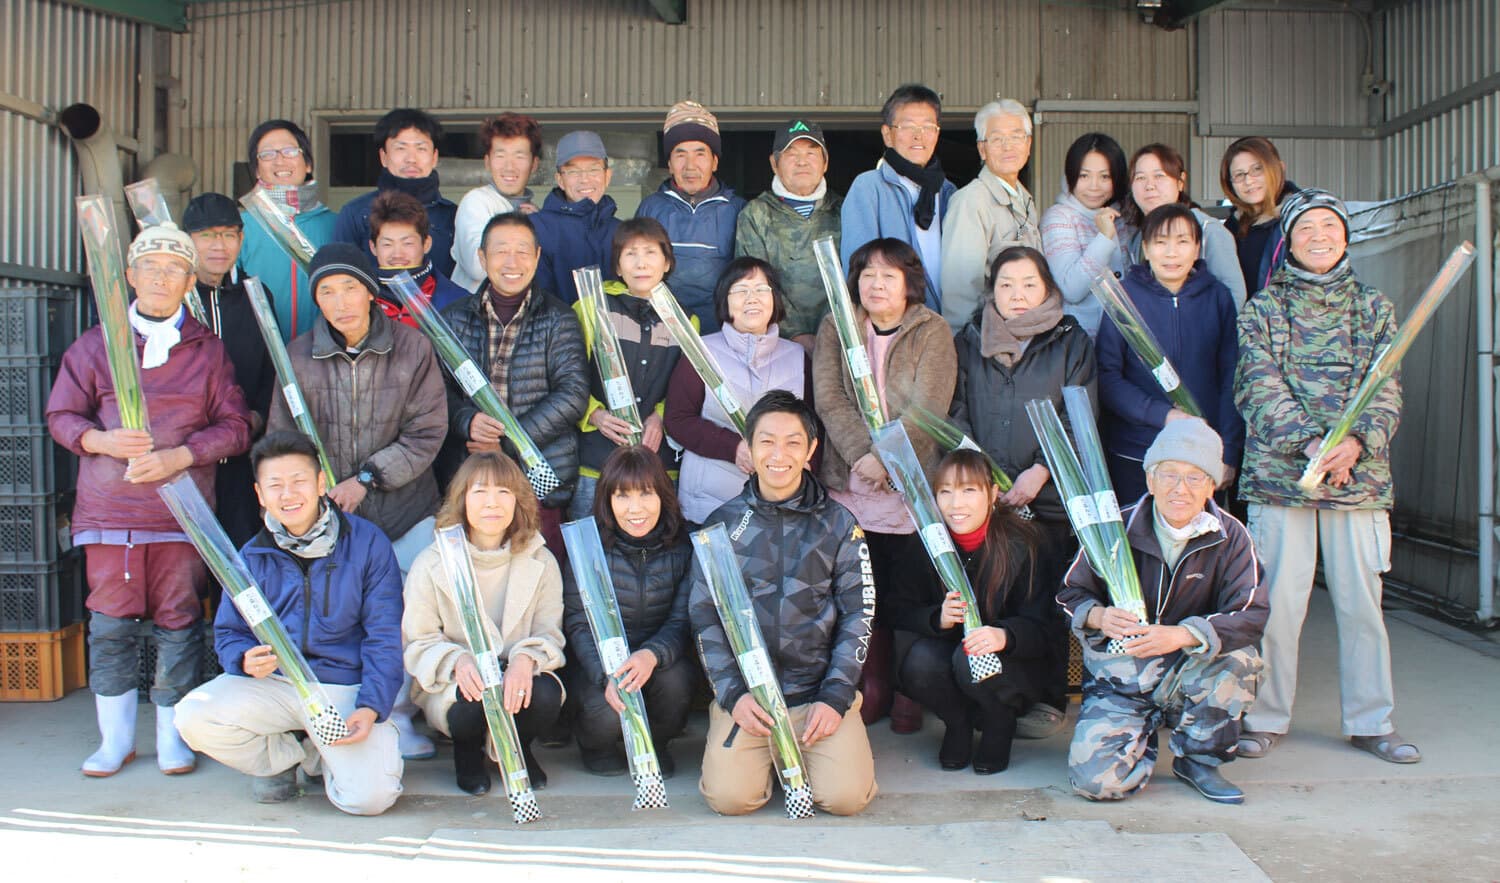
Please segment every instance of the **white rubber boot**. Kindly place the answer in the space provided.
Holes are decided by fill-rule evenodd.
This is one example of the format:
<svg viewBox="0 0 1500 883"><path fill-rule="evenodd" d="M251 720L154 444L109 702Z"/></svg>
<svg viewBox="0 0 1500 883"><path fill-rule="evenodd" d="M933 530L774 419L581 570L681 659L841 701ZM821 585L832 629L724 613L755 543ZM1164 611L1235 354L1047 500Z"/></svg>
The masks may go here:
<svg viewBox="0 0 1500 883"><path fill-rule="evenodd" d="M83 774L92 777L109 777L119 772L123 765L135 759L136 753L134 748L137 710L137 690L132 689L123 694L109 697L96 695L96 714L101 737L101 744L98 750L85 761L82 767Z"/></svg>
<svg viewBox="0 0 1500 883"><path fill-rule="evenodd" d="M399 740L399 750L404 760L421 760L430 759L436 756L436 746L430 738L416 730L413 718L420 711L411 698L411 677L408 673L403 679L402 685L390 715L390 720L397 728Z"/></svg>
<svg viewBox="0 0 1500 883"><path fill-rule="evenodd" d="M182 738L175 725L175 706L156 706L156 749L159 769L166 775L180 775L194 771L196 764L196 755Z"/></svg>

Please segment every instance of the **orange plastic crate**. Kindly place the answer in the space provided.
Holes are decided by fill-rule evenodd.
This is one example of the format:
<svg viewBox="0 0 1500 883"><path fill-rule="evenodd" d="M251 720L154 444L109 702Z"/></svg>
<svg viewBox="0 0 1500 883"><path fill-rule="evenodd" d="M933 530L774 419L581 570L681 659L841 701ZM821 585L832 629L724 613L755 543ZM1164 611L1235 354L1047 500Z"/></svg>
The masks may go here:
<svg viewBox="0 0 1500 883"><path fill-rule="evenodd" d="M76 623L52 632L36 632L0 633L0 701L52 701L86 685L84 625Z"/></svg>

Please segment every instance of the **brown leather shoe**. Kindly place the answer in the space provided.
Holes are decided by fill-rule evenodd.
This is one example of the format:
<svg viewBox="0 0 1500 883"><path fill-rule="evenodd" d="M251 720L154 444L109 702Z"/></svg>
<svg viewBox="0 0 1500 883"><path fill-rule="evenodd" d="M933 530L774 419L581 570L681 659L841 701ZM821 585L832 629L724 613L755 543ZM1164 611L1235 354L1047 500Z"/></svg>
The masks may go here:
<svg viewBox="0 0 1500 883"><path fill-rule="evenodd" d="M890 712L891 730L897 734L906 735L918 732L922 728L924 710L922 706L899 691L895 695Z"/></svg>

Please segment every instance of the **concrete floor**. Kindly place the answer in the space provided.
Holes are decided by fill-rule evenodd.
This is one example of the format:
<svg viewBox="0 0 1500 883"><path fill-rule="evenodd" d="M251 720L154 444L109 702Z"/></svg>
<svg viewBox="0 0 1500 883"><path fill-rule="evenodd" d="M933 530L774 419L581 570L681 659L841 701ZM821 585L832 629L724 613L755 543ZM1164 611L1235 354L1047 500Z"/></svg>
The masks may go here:
<svg viewBox="0 0 1500 883"><path fill-rule="evenodd" d="M779 798L754 818L714 817L696 793L696 756L702 749L703 718L673 747L682 771L669 783L670 809L631 813L629 780L587 776L572 750L540 751L552 785L537 795L545 820L519 829L511 824L503 792L472 799L455 790L446 751L433 761L407 763L406 794L392 811L374 820L342 816L316 792L278 808L253 804L244 778L208 760L191 777L161 777L150 754L150 713L140 719L141 758L110 780L87 780L76 769L97 741L89 695L84 691L50 704L0 704L0 851L13 869L74 869L109 879L242 879L280 870L392 879L411 863L435 861L498 870L518 879L620 879L720 877L754 879L1436 880L1500 880L1500 767L1492 751L1500 724L1500 657L1453 641L1418 617L1390 616L1401 732L1421 746L1426 760L1410 767L1388 764L1351 748L1338 734L1335 636L1326 596L1317 592L1304 638L1301 689L1292 735L1268 759L1236 761L1225 773L1249 793L1244 807L1212 805L1164 772L1143 794L1121 804L1094 805L1070 794L1064 764L1070 728L1049 741L1017 743L1010 771L992 778L938 770L936 721L913 736L895 736L882 721L871 730L881 794L862 817L789 823L781 816Z"/></svg>

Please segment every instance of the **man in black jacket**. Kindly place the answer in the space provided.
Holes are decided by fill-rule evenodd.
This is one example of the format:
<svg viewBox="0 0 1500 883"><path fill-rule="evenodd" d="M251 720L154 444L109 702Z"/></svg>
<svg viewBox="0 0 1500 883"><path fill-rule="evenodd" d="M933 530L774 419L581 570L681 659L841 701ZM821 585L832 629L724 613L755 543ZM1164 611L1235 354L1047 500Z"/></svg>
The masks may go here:
<svg viewBox="0 0 1500 883"><path fill-rule="evenodd" d="M203 319L213 333L222 339L251 415L251 441L263 434L276 381L275 372L236 266L243 242L243 222L235 202L221 193L203 193L191 200L184 211L182 229L190 235L197 250L196 291L203 308ZM215 478L216 511L230 539L239 547L261 529L259 509L251 489L253 480L248 453L220 461Z"/></svg>
<svg viewBox="0 0 1500 883"><path fill-rule="evenodd" d="M541 531L549 549L562 561L566 553L560 534L561 513L566 510L578 477L578 425L588 405L590 374L581 330L575 314L550 293L532 285L541 255L535 230L527 215L515 212L491 217L481 236L480 260L488 276L475 293L448 306L443 313L464 348L550 464L560 480L560 486L540 501ZM504 433L502 424L480 411L450 374L447 378L450 432L440 472L449 476L467 452L500 449ZM515 447L507 445L504 452L515 458Z"/></svg>
<svg viewBox="0 0 1500 883"><path fill-rule="evenodd" d="M746 436L755 472L743 492L710 515L706 524L723 523L739 558L761 630L798 736L815 805L827 812L845 816L861 812L877 792L872 754L863 722L856 688L866 656L875 608L875 586L863 533L850 512L832 499L807 467L817 446L817 421L810 407L790 392L772 391L762 398L747 415ZM751 694L726 637L702 570L695 567L690 598L690 620L704 666L714 689L700 789L712 810L725 815L746 814L764 805L771 796L772 757L769 742L771 718Z"/></svg>

